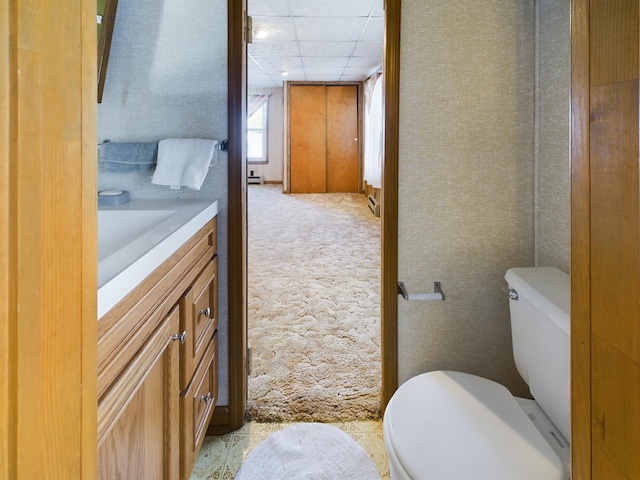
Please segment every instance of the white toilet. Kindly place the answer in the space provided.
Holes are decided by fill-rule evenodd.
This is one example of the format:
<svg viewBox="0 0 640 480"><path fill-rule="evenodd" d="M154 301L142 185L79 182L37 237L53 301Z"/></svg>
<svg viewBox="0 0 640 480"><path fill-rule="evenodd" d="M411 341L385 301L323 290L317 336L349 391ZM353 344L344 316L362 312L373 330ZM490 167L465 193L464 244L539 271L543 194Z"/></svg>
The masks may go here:
<svg viewBox="0 0 640 480"><path fill-rule="evenodd" d="M569 275L551 267L511 268L505 275L509 288L513 351L517 370L529 386L534 400L515 398L503 385L478 376L452 371L435 371L422 374L408 380L395 392L386 409L383 421L384 439L393 480L564 480L569 478L570 390L570 321L569 316L570 294Z"/></svg>

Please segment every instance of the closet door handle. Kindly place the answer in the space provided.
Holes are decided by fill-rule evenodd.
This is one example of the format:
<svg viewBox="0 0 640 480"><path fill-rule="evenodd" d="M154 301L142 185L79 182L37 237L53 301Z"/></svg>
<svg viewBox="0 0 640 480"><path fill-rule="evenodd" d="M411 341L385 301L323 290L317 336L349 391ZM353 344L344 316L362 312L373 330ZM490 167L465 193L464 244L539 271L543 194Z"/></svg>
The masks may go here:
<svg viewBox="0 0 640 480"><path fill-rule="evenodd" d="M211 313L210 307L205 308L207 309L202 309L198 312L202 315L205 315L206 317L210 317L210 313Z"/></svg>

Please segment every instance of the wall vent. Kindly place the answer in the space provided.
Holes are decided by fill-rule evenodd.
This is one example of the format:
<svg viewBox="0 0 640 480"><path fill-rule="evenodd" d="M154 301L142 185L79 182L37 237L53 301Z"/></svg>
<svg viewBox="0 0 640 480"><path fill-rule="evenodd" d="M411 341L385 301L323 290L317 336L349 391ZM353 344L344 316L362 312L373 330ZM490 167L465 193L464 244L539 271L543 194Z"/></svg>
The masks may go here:
<svg viewBox="0 0 640 480"><path fill-rule="evenodd" d="M248 176L248 180L247 183L250 184L263 184L264 182L264 177L262 176Z"/></svg>
<svg viewBox="0 0 640 480"><path fill-rule="evenodd" d="M375 217L380 217L380 205L373 195L369 195L368 198L368 205L370 209Z"/></svg>

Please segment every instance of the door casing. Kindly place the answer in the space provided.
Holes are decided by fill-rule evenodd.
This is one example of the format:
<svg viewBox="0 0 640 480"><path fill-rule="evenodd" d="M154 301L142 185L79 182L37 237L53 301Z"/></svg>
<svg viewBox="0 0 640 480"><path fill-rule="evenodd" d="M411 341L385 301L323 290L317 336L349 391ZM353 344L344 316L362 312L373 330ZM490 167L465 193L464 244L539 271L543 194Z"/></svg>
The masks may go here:
<svg viewBox="0 0 640 480"><path fill-rule="evenodd" d="M246 133L246 0L229 1L229 188L229 233L229 404L228 408L229 430L236 429L243 425L246 407L247 379L247 249L246 211L247 189L245 157ZM400 0L385 0L385 29L383 63L385 123L384 155L382 177L381 241L381 345L382 375L381 408L382 413L398 385L397 309L398 205L398 155L400 36Z"/></svg>

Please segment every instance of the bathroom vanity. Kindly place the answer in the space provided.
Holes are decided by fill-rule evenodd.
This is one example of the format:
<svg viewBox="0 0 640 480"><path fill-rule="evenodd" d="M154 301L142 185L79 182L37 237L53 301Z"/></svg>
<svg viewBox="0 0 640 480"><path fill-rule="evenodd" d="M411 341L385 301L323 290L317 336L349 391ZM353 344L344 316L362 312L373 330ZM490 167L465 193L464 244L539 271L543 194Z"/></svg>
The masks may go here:
<svg viewBox="0 0 640 480"><path fill-rule="evenodd" d="M217 202L183 200L137 201L99 211L98 372L97 379L98 401L98 475L102 479L123 478L188 479L217 401L217 279L216 228Z"/></svg>

